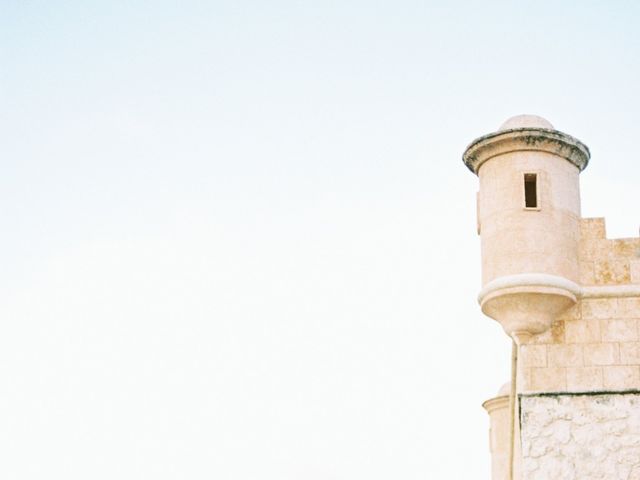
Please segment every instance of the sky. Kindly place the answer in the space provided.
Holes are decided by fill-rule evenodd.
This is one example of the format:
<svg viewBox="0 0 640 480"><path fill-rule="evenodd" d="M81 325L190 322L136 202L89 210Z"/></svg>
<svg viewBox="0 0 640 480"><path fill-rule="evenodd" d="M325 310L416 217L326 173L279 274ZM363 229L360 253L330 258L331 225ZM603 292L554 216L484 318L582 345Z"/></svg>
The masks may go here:
<svg viewBox="0 0 640 480"><path fill-rule="evenodd" d="M479 240L475 232L476 177L460 161L464 149L474 138L496 130L506 118L523 113L540 115L590 146L592 161L581 176L583 217L606 216L609 238L638 235L640 68L639 3L630 1L534 2L324 1L0 1L0 452L1 479L142 479L295 480L489 478L488 416L481 406L509 377L510 342L497 323L483 316L475 300L480 287Z"/></svg>

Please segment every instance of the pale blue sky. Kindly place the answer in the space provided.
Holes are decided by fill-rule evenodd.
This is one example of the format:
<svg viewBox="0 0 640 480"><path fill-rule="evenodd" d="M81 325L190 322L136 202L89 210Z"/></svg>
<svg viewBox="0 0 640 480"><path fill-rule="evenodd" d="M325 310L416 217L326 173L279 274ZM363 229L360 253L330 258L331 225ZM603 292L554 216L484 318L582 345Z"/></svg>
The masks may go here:
<svg viewBox="0 0 640 480"><path fill-rule="evenodd" d="M476 178L461 164L461 154L471 139L496 129L508 117L522 113L540 114L590 147L593 160L582 176L583 216L606 216L611 236L636 236L640 222L637 208L640 62L639 6L637 2L222 2L0 2L0 116L2 168L0 176L0 264L0 447L4 453L0 477L10 479L210 478L235 480L489 478L488 422L480 404L508 379L509 341L493 321L483 318L474 300L479 288L479 251L475 228Z"/></svg>

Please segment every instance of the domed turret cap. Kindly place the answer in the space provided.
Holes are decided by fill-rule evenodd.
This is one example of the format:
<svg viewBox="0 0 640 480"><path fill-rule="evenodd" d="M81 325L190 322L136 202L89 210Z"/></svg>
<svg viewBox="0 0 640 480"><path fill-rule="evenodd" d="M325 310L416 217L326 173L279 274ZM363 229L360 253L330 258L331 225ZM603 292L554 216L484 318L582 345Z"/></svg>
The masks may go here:
<svg viewBox="0 0 640 480"><path fill-rule="evenodd" d="M499 127L498 131L528 128L534 128L554 130L553 126L549 121L542 117L535 115L523 114L514 116L508 119Z"/></svg>
<svg viewBox="0 0 640 480"><path fill-rule="evenodd" d="M588 147L574 137L554 129L553 125L544 118L534 115L517 115L506 120L500 127L498 131L478 138L469 145L463 155L463 162L476 175L483 163L496 156L517 151L542 151L554 154L565 159L574 165L581 171L588 165L590 154Z"/></svg>

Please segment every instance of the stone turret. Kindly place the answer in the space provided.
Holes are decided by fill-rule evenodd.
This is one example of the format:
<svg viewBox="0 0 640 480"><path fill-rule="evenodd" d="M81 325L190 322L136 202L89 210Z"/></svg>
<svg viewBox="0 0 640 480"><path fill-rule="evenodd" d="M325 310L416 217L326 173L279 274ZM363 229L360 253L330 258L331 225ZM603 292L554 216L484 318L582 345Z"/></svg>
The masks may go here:
<svg viewBox="0 0 640 480"><path fill-rule="evenodd" d="M496 396L484 402L482 406L488 413L490 420L490 432L489 441L491 456L491 468L493 480L509 480L509 473L510 415L509 408L511 387L511 383L506 383L501 387Z"/></svg>
<svg viewBox="0 0 640 480"><path fill-rule="evenodd" d="M477 206L482 258L482 285L478 300L484 313L499 322L513 340L511 388L502 387L497 397L484 402L491 424L492 480L566 479L602 478L620 480L640 480L640 238L607 239L604 218L581 218L579 176L591 157L585 144L557 130L545 119L527 114L508 119L497 132L475 139L462 155L465 165L480 178Z"/></svg>
<svg viewBox="0 0 640 480"><path fill-rule="evenodd" d="M579 273L578 250L580 235L580 202L579 175L589 162L589 149L575 138L554 129L551 123L540 117L529 115L521 115L507 120L498 131L475 139L465 151L463 158L467 167L479 177L480 185L477 202L478 229L481 239L482 263L482 289L478 298L483 312L501 323L507 334L521 333L536 334L547 330L558 315L576 303L579 290Z"/></svg>

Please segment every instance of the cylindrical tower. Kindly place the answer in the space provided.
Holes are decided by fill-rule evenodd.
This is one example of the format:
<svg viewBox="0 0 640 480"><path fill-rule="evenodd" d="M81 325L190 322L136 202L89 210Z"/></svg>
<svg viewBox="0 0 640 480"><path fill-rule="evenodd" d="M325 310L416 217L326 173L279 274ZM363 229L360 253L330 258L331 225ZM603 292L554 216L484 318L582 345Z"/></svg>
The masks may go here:
<svg viewBox="0 0 640 480"><path fill-rule="evenodd" d="M509 396L511 388L510 383L507 383L498 391L497 396L486 401L482 405L490 416L490 444L492 480L509 480L510 463L510 429L511 421L509 409ZM518 474L513 478L520 478L519 471L519 460L515 466ZM516 446L518 450L516 458L520 459L519 441Z"/></svg>
<svg viewBox="0 0 640 480"><path fill-rule="evenodd" d="M478 298L484 313L500 322L508 335L516 333L540 333L549 327L557 315L574 304L579 291L579 273L578 256L580 211L579 173L586 167L590 156L588 148L578 140L557 130L542 117L523 115L508 119L497 131L474 140L465 151L463 159L468 168L479 176L480 186L478 196L478 231L481 237L483 287Z"/></svg>

